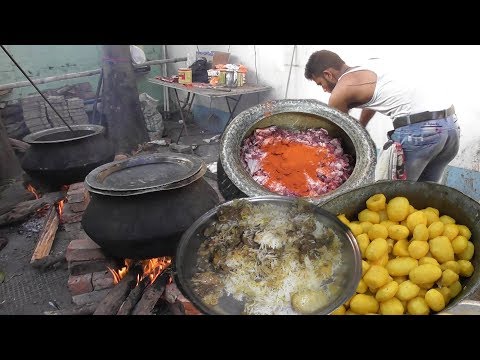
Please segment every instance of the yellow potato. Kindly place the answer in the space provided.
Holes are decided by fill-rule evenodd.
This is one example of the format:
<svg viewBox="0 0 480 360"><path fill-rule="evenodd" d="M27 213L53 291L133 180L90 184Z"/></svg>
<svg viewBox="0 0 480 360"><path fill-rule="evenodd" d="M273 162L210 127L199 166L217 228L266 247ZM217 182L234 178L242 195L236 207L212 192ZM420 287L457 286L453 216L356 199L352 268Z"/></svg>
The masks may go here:
<svg viewBox="0 0 480 360"><path fill-rule="evenodd" d="M380 222L380 218L378 213L374 211L372 211L368 209L364 209L358 214L358 218L360 222L370 222L373 224L377 224Z"/></svg>
<svg viewBox="0 0 480 360"><path fill-rule="evenodd" d="M434 222L439 221L439 217L433 210L429 209L422 209L424 210L420 210L426 215L427 219L427 226Z"/></svg>
<svg viewBox="0 0 480 360"><path fill-rule="evenodd" d="M362 294L366 292L368 288L366 284L363 279L361 279L358 284L356 289L356 293L362 293Z"/></svg>
<svg viewBox="0 0 480 360"><path fill-rule="evenodd" d="M424 264L416 267L412 269L409 273L409 278L413 283L417 284L426 284L433 283L441 277L442 273L441 269L437 266L432 264Z"/></svg>
<svg viewBox="0 0 480 360"><path fill-rule="evenodd" d="M350 223L346 225L349 227L354 236L357 236L363 233L363 229L361 225L351 222Z"/></svg>
<svg viewBox="0 0 480 360"><path fill-rule="evenodd" d="M427 208L424 209L426 210L430 210L434 212L437 216L440 216L440 213L438 209L436 208L431 207L427 207Z"/></svg>
<svg viewBox="0 0 480 360"><path fill-rule="evenodd" d="M337 309L330 313L330 315L344 315L346 313L346 309L343 304L342 306L341 304L341 306L337 308Z"/></svg>
<svg viewBox="0 0 480 360"><path fill-rule="evenodd" d="M386 265L386 269L391 276L397 277L401 276L405 276L409 274L411 270L418 266L418 260L410 257L400 257L389 260Z"/></svg>
<svg viewBox="0 0 480 360"><path fill-rule="evenodd" d="M417 209L415 209L410 203L409 208L409 215L417 211Z"/></svg>
<svg viewBox="0 0 480 360"><path fill-rule="evenodd" d="M445 307L445 300L441 292L436 289L429 289L425 295L425 300L428 306L434 311L438 312L444 309Z"/></svg>
<svg viewBox="0 0 480 360"><path fill-rule="evenodd" d="M451 290L447 287L442 287L437 289L442 295L444 298L445 304L448 304L451 299Z"/></svg>
<svg viewBox="0 0 480 360"><path fill-rule="evenodd" d="M340 214L338 215L337 216L337 217L340 221L346 225L347 225L351 222L346 218L345 214Z"/></svg>
<svg viewBox="0 0 480 360"><path fill-rule="evenodd" d="M356 224L360 225L360 221L356 220L349 222L352 224Z"/></svg>
<svg viewBox="0 0 480 360"><path fill-rule="evenodd" d="M388 249L388 254L392 253L395 242L393 239L389 238L387 238L386 241L387 241Z"/></svg>
<svg viewBox="0 0 480 360"><path fill-rule="evenodd" d="M409 255L410 255L408 250L409 242L406 240L400 240L395 243L392 253L395 256L409 257Z"/></svg>
<svg viewBox="0 0 480 360"><path fill-rule="evenodd" d="M454 253L453 248L449 239L445 236L439 236L429 240L430 250L433 256L439 263L443 263L449 261L454 260Z"/></svg>
<svg viewBox="0 0 480 360"><path fill-rule="evenodd" d="M302 314L310 314L314 313L320 309L328 303L328 297L324 292L320 291L316 291L308 289L294 293L291 298L291 304L293 309L298 312Z"/></svg>
<svg viewBox="0 0 480 360"><path fill-rule="evenodd" d="M362 261L362 277L363 277L370 267L370 265L367 261L363 260Z"/></svg>
<svg viewBox="0 0 480 360"><path fill-rule="evenodd" d="M356 294L352 295L343 305L346 307L344 308L348 308L350 304L351 300L355 295Z"/></svg>
<svg viewBox="0 0 480 360"><path fill-rule="evenodd" d="M388 215L386 211L386 209L385 209L378 211L378 212L380 219L380 223L384 221L388 221Z"/></svg>
<svg viewBox="0 0 480 360"><path fill-rule="evenodd" d="M384 254L388 254L388 245L385 239L381 238L377 238L373 240L372 240L366 249L365 254L365 256L368 260L373 261L379 260Z"/></svg>
<svg viewBox="0 0 480 360"><path fill-rule="evenodd" d="M415 259L419 259L423 257L428 253L429 249L429 245L427 241L420 241L414 240L410 242L408 247L408 251L411 257Z"/></svg>
<svg viewBox="0 0 480 360"><path fill-rule="evenodd" d="M360 225L362 226L363 232L364 233L368 233L368 231L372 226L373 224L371 222L365 221L366 222L361 222Z"/></svg>
<svg viewBox="0 0 480 360"><path fill-rule="evenodd" d="M413 232L414 228L419 224L424 224L426 227L427 223L427 218L425 214L421 211L416 211L407 216L407 226L410 231Z"/></svg>
<svg viewBox="0 0 480 360"><path fill-rule="evenodd" d="M401 221L407 218L409 211L409 202L407 198L403 197L395 197L388 202L387 207L387 214L389 219L393 221Z"/></svg>
<svg viewBox="0 0 480 360"><path fill-rule="evenodd" d="M361 294L356 294L352 299L350 303L350 309L356 313L359 314L375 313L378 311L379 305L376 299L372 296Z"/></svg>
<svg viewBox="0 0 480 360"><path fill-rule="evenodd" d="M429 237L429 232L427 226L423 224L419 224L414 228L413 233L412 240L423 241L428 241Z"/></svg>
<svg viewBox="0 0 480 360"><path fill-rule="evenodd" d="M348 309L345 313L345 315L358 315L358 314L349 309L349 311Z"/></svg>
<svg viewBox="0 0 480 360"><path fill-rule="evenodd" d="M389 276L388 271L384 267L376 265L371 265L370 269L366 273L363 279L367 285L371 290L375 290L386 284L389 280Z"/></svg>
<svg viewBox="0 0 480 360"><path fill-rule="evenodd" d="M457 235L452 241L452 246L455 254L459 254L466 250L467 246L468 246L468 242L467 238L461 235Z"/></svg>
<svg viewBox="0 0 480 360"><path fill-rule="evenodd" d="M440 266L440 265L437 260L431 257L426 256L419 259L418 264L419 265L427 264L427 263L435 265Z"/></svg>
<svg viewBox="0 0 480 360"><path fill-rule="evenodd" d="M402 315L404 312L404 307L399 299L398 299L394 297L380 303L380 308L379 313L383 315Z"/></svg>
<svg viewBox="0 0 480 360"><path fill-rule="evenodd" d="M451 285L455 282L459 280L459 275L453 271L449 269L447 269L443 271L442 276L440 282L441 286L446 287L450 286Z"/></svg>
<svg viewBox="0 0 480 360"><path fill-rule="evenodd" d="M473 274L474 268L471 262L467 260L458 260L458 262L460 269L460 275L464 277L469 277Z"/></svg>
<svg viewBox="0 0 480 360"><path fill-rule="evenodd" d="M423 299L425 295L428 290L429 289L424 289L420 288L420 290L417 296L419 297L423 297Z"/></svg>
<svg viewBox="0 0 480 360"><path fill-rule="evenodd" d="M385 267L389 260L389 256L387 251L385 254L378 259L376 260L369 260L371 265L378 265L384 267Z"/></svg>
<svg viewBox="0 0 480 360"><path fill-rule="evenodd" d="M433 239L434 238L442 235L444 230L444 226L445 226L443 222L437 221L428 226L429 238L429 239Z"/></svg>
<svg viewBox="0 0 480 360"><path fill-rule="evenodd" d="M369 239L372 240L379 238L385 239L387 238L389 233L386 227L382 225L378 224L374 224L369 230L368 233Z"/></svg>
<svg viewBox="0 0 480 360"><path fill-rule="evenodd" d="M401 284L403 282L408 280L408 276L395 276L394 278L393 276L393 280L398 283L396 284Z"/></svg>
<svg viewBox="0 0 480 360"><path fill-rule="evenodd" d="M391 225L388 229L388 236L393 239L396 240L403 240L407 239L410 233L408 228L404 226L400 225Z"/></svg>
<svg viewBox="0 0 480 360"><path fill-rule="evenodd" d="M421 288L419 289L424 289L428 290L432 288L434 285L434 283L426 283L422 284L419 284L417 285Z"/></svg>
<svg viewBox="0 0 480 360"><path fill-rule="evenodd" d="M394 281L391 281L379 288L376 294L375 295L376 300L380 302L383 302L389 299L394 297L397 292L399 287L398 283Z"/></svg>
<svg viewBox="0 0 480 360"><path fill-rule="evenodd" d="M430 313L430 309L425 300L423 297L415 297L408 301L407 308L408 314L415 315L427 315Z"/></svg>
<svg viewBox="0 0 480 360"><path fill-rule="evenodd" d="M370 239L369 239L367 234L363 233L361 234L356 236L356 239L360 249L362 256L362 258L365 258L365 254L366 250L370 243Z"/></svg>
<svg viewBox="0 0 480 360"><path fill-rule="evenodd" d="M452 299L456 297L461 291L462 290L462 286L460 282L458 281L447 287L450 289L451 293L451 297Z"/></svg>
<svg viewBox="0 0 480 360"><path fill-rule="evenodd" d="M387 219L388 220L382 220L380 223L380 225L386 226L387 230L391 227L390 226L394 225L398 225L398 223Z"/></svg>
<svg viewBox="0 0 480 360"><path fill-rule="evenodd" d="M409 280L402 282L399 286L395 296L400 300L407 301L417 296L420 290L420 287Z"/></svg>
<svg viewBox="0 0 480 360"><path fill-rule="evenodd" d="M445 224L443 234L441 235L445 236L451 241L458 235L459 231L457 225L448 223L449 224Z"/></svg>
<svg viewBox="0 0 480 360"><path fill-rule="evenodd" d="M471 236L471 232L467 226L463 225L457 225L457 226L459 230L459 234L463 236L469 240Z"/></svg>
<svg viewBox="0 0 480 360"><path fill-rule="evenodd" d="M456 273L456 274L460 274L460 266L457 261L448 261L440 265L441 270L444 271L447 269L449 269Z"/></svg>
<svg viewBox="0 0 480 360"><path fill-rule="evenodd" d="M455 219L454 219L451 217L447 215L443 215L439 217L439 220L445 224L454 224L456 223Z"/></svg>
<svg viewBox="0 0 480 360"><path fill-rule="evenodd" d="M366 205L369 210L377 212L377 211L384 210L386 207L386 198L384 194L379 193L372 196L366 201Z"/></svg>
<svg viewBox="0 0 480 360"><path fill-rule="evenodd" d="M472 242L468 241L467 247L462 253L458 254L457 255L458 258L462 260L471 260L473 256L474 252L474 245Z"/></svg>

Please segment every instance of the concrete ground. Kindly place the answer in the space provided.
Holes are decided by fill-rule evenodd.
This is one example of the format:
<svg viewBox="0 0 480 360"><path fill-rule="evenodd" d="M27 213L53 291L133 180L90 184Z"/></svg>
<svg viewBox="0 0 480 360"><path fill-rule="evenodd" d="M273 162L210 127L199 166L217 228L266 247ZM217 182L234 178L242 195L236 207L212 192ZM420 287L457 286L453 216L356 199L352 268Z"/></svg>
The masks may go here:
<svg viewBox="0 0 480 360"><path fill-rule="evenodd" d="M0 228L0 239L5 238L8 242L6 246L0 250L0 315L41 315L46 311L50 311L58 309L68 309L74 307L67 285L69 274L65 263L56 268L44 271L35 269L29 264L44 221L42 217L34 215L25 222ZM219 134L209 132L200 128L191 122L187 122L188 137L184 133L178 144L191 145L193 153L201 157L205 163L211 165L217 161L219 144L218 140L207 142L205 141ZM70 226L76 224L67 224L59 226L50 254L56 254L64 252L70 241L76 238L76 232L74 227ZM182 126L175 120L165 121L165 138L172 139L172 142L176 142ZM218 192L221 201L223 201L216 184L216 174L209 170L205 176L206 181ZM168 152L172 150L167 146L161 146L154 150L161 152ZM214 169L214 165L209 168Z"/></svg>

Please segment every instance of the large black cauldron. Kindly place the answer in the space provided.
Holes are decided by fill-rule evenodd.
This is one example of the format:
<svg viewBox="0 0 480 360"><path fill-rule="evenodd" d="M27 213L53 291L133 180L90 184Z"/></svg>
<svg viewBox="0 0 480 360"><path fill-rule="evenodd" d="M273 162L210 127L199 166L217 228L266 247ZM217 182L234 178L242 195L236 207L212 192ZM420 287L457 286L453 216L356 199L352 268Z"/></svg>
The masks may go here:
<svg viewBox="0 0 480 360"><path fill-rule="evenodd" d="M91 195L91 199L82 219L82 225L88 236L110 255L121 258L142 259L175 255L177 246L183 232L198 218L219 203L218 195L202 177L206 171L206 165L197 156L180 154L153 154L139 156L106 164L92 171L85 179L85 184Z"/></svg>
<svg viewBox="0 0 480 360"><path fill-rule="evenodd" d="M97 125L72 125L73 132L66 127L58 127L44 130L27 135L23 140L31 145L22 161L22 167L35 183L53 187L83 181L86 175L95 168L114 159L114 149L105 136L104 127Z"/></svg>

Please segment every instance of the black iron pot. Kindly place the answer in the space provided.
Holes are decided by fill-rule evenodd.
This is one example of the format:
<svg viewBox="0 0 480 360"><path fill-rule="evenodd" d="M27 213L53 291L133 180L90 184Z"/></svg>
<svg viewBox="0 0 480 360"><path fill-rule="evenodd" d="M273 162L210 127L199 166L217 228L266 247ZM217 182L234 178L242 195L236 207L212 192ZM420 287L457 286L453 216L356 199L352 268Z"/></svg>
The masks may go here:
<svg viewBox="0 0 480 360"><path fill-rule="evenodd" d="M469 311L480 315L480 307L477 301L475 308L471 299L480 299L477 293L480 286L480 257L477 252L480 247L480 204L466 195L457 190L447 186L435 183L425 182L399 181L380 181L373 184L357 188L338 196L323 204L322 208L336 215L344 213L348 219L352 219L360 211L366 208L365 202L371 196L378 193L383 193L388 200L397 196L405 196L416 209L428 207L436 207L442 215L448 215L455 219L457 223L467 226L471 231L472 235L470 239L475 247L475 253L471 261L475 269L471 277L462 279L462 290L448 305L442 312L447 313L465 313Z"/></svg>
<svg viewBox="0 0 480 360"><path fill-rule="evenodd" d="M82 218L82 225L88 236L100 246L108 254L118 258L145 259L163 256L174 256L177 246L182 234L196 219L219 203L218 195L214 190L202 177L206 171L206 165L198 158L182 154L174 155L153 154L110 163L93 170L86 178L85 183L92 197Z"/></svg>
<svg viewBox="0 0 480 360"><path fill-rule="evenodd" d="M58 127L44 130L27 135L23 140L31 145L22 161L22 167L35 183L53 187L83 181L88 173L97 167L114 159L114 148L106 138L104 128L99 125L72 125L73 132L66 127Z"/></svg>

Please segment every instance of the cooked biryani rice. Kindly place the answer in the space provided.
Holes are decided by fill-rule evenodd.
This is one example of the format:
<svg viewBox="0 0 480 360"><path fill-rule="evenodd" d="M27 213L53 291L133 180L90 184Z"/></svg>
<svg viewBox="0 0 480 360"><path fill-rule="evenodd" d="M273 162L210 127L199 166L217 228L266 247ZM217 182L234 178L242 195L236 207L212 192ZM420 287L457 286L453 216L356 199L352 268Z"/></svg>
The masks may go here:
<svg viewBox="0 0 480 360"><path fill-rule="evenodd" d="M328 303L336 294L337 287L331 280L342 262L340 241L332 231L316 220L315 216L300 206L288 209L274 204L253 204L240 201L217 216L219 220L207 232L210 236L199 249L198 273L192 279L196 289L205 302L211 305L216 305L220 297L226 295L244 303L244 314L299 314L292 306L292 295L310 290L318 292Z"/></svg>

